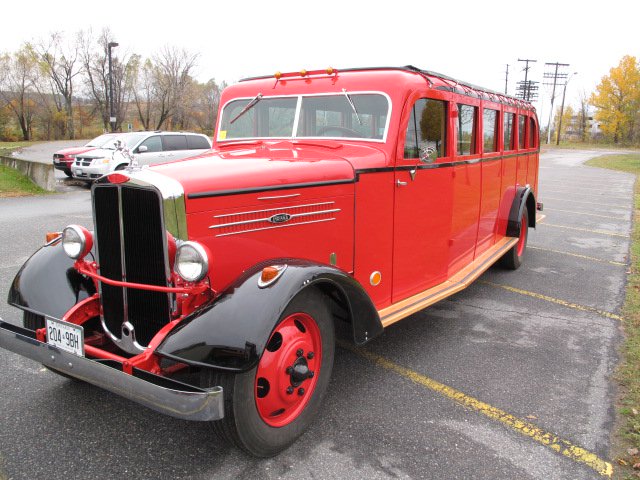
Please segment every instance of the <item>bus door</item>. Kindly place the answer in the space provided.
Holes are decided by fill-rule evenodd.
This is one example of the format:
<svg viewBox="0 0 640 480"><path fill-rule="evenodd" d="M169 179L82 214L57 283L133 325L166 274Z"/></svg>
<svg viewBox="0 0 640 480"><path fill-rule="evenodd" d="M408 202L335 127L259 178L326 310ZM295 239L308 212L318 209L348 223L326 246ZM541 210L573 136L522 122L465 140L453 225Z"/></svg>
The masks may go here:
<svg viewBox="0 0 640 480"><path fill-rule="evenodd" d="M403 151L396 160L394 208L393 276L392 302L396 302L443 282L447 277L447 269L451 220L453 205L453 168L447 165L447 102L423 98L417 100L412 109L407 128Z"/></svg>

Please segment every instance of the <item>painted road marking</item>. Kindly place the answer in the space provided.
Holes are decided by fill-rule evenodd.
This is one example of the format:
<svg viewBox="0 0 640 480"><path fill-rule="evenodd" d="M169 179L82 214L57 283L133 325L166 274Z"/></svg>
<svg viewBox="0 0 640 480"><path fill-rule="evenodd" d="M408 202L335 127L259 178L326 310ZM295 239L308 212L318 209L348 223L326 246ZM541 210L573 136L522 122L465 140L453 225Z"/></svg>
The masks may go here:
<svg viewBox="0 0 640 480"><path fill-rule="evenodd" d="M514 430L519 433L530 438L540 444L576 462L587 466L603 476L610 477L613 471L612 465L595 454L547 431L528 421L519 418L473 397L412 370L397 364L381 356L361 348L339 341L339 346L356 354L383 368L432 391L436 392L460 405L475 411Z"/></svg>
<svg viewBox="0 0 640 480"><path fill-rule="evenodd" d="M573 227L560 225L552 224L546 222L542 224L550 227L560 228L578 231L598 234L610 236L613 236L625 238L629 238L629 234L623 234L609 231L601 230L594 230L577 227Z"/></svg>
<svg viewBox="0 0 640 480"><path fill-rule="evenodd" d="M618 220L628 220L628 218L609 215L598 214L582 212L571 211L567 210L552 208L545 208L545 211L553 211L569 213L580 215L590 216L609 219Z"/></svg>
<svg viewBox="0 0 640 480"><path fill-rule="evenodd" d="M613 265L620 266L628 266L628 264L623 262L612 261L594 257L569 252L550 249L534 246L528 244L525 248L530 249L551 252L564 255L570 256L597 262L606 263Z"/></svg>
<svg viewBox="0 0 640 480"><path fill-rule="evenodd" d="M585 204L601 206L607 206L619 208L624 209L629 209L631 206L631 197L629 203L629 204L624 205L604 203L600 202L591 202L574 200L566 198L560 198L543 196L544 200L556 200L564 202L578 203Z"/></svg>
<svg viewBox="0 0 640 480"><path fill-rule="evenodd" d="M547 193L553 194L568 195L588 196L593 198L600 197L611 199L629 200L631 198L632 192L629 193L629 195L611 195L609 191L601 191L604 193L595 193L595 191L590 188L588 193L577 192L565 189L560 190L546 189L546 184L541 188L542 196Z"/></svg>
<svg viewBox="0 0 640 480"><path fill-rule="evenodd" d="M596 313L604 317L616 320L623 321L622 317L616 314L589 306L580 305L545 295L520 289L507 285L499 284L487 281L481 280L478 282L480 283L503 289L512 292L553 303L569 308L580 311Z"/></svg>

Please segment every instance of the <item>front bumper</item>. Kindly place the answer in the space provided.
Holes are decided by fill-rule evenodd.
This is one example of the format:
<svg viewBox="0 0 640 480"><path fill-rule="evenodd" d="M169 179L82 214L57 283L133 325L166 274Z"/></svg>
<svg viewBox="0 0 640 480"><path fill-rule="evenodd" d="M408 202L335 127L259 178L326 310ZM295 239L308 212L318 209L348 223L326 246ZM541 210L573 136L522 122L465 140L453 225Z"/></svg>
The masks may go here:
<svg viewBox="0 0 640 480"><path fill-rule="evenodd" d="M125 374L119 362L112 360L94 360L74 355L37 340L33 331L7 323L0 318L0 347L34 360L63 373L92 384L164 414L181 419L203 421L219 420L224 417L223 396L223 388L218 386L207 389L202 389L134 368L133 375Z"/></svg>
<svg viewBox="0 0 640 480"><path fill-rule="evenodd" d="M109 164L104 164L85 166L78 165L74 163L71 167L72 174L74 178L83 179L95 179L105 175L105 174L109 173Z"/></svg>

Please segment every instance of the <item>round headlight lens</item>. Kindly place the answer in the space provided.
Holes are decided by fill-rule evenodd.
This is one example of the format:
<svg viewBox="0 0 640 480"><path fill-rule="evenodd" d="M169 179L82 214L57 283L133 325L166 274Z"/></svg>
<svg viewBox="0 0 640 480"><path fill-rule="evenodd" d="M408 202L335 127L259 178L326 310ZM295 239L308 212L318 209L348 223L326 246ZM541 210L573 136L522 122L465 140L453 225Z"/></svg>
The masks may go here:
<svg viewBox="0 0 640 480"><path fill-rule="evenodd" d="M81 227L74 225L70 225L63 230L62 237L62 245L63 249L68 256L73 259L78 259L84 251L85 249L87 239Z"/></svg>
<svg viewBox="0 0 640 480"><path fill-rule="evenodd" d="M189 282L196 282L201 280L208 274L208 258L206 252L202 246L194 242L187 241L181 244L177 250L175 264L175 270L183 279Z"/></svg>

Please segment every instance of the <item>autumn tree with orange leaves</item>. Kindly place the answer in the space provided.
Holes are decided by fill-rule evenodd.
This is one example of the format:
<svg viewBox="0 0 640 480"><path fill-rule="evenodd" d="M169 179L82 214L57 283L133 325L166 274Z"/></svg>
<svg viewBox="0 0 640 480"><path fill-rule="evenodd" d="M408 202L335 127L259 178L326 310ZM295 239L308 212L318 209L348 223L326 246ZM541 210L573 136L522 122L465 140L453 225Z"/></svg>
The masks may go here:
<svg viewBox="0 0 640 480"><path fill-rule="evenodd" d="M614 143L633 143L640 139L640 68L635 57L627 55L622 58L618 66L611 68L609 75L603 77L595 92L591 96L590 103L597 108L595 116L605 134L612 139Z"/></svg>

